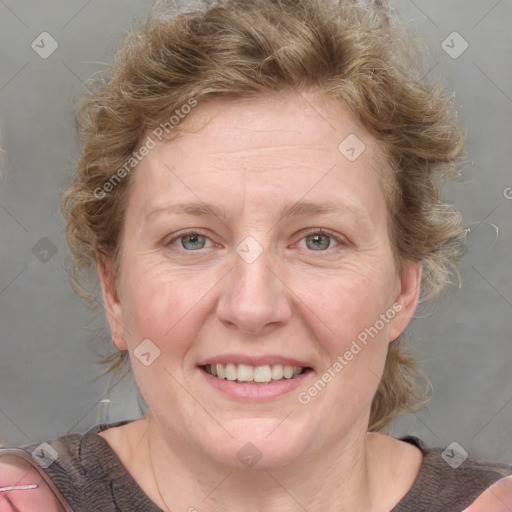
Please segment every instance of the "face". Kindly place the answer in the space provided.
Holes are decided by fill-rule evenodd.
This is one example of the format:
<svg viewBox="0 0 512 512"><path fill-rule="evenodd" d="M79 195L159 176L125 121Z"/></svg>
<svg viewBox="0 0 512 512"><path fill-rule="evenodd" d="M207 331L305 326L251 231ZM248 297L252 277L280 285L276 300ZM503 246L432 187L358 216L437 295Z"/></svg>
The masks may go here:
<svg viewBox="0 0 512 512"><path fill-rule="evenodd" d="M386 202L381 176L385 171L376 142L340 104L315 94L301 95L289 93L241 102L213 101L200 104L181 124L188 129L180 138L157 145L139 165L133 176L124 226L119 276L115 287L107 267L99 267L111 331L117 348L129 350L134 374L152 416L170 438L220 464L241 468L239 450L250 441L262 453L260 467L274 467L321 454L350 439L366 433L371 402L382 374L388 346L405 328L417 305L420 265L406 262L404 273L397 275L387 228ZM341 143L351 134L360 140L354 152Z"/></svg>

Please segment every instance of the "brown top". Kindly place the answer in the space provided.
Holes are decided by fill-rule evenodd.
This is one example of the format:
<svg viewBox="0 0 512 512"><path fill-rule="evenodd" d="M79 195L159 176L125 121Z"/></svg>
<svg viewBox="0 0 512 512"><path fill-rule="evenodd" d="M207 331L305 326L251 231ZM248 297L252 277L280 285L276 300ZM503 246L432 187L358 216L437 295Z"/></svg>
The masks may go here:
<svg viewBox="0 0 512 512"><path fill-rule="evenodd" d="M47 484L55 493L63 496L74 512L163 512L147 496L128 472L105 439L97 434L102 430L123 425L135 420L126 420L114 423L97 425L84 433L69 434L46 442L48 444L35 443L18 448L0 449L0 491L4 488L4 493L0 492L0 507L3 511L1 500L9 495L13 501L23 493L28 494L31 490L6 491L8 483L2 480L2 462L8 462L20 454L37 469L43 466ZM462 462L456 450L446 451L443 459L443 448L429 448L418 438L410 436L399 439L419 447L425 456L417 479L409 491L391 512L460 512L468 506L487 488L499 479L512 474L512 465L480 461L468 458ZM28 512L30 508L13 509Z"/></svg>

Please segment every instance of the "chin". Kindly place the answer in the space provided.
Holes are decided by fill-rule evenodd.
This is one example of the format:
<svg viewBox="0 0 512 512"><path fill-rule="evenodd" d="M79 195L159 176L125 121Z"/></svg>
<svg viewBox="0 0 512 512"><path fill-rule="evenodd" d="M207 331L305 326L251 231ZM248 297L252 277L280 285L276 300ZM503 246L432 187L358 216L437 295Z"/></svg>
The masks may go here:
<svg viewBox="0 0 512 512"><path fill-rule="evenodd" d="M210 457L219 463L233 470L269 470L284 467L293 463L304 454L305 448L311 444L308 433L312 429L300 428L294 423L287 424L283 419L263 419L259 418L252 420L235 421L228 424L227 429L233 437L227 435L221 435L213 442L204 447L205 453L210 453Z"/></svg>

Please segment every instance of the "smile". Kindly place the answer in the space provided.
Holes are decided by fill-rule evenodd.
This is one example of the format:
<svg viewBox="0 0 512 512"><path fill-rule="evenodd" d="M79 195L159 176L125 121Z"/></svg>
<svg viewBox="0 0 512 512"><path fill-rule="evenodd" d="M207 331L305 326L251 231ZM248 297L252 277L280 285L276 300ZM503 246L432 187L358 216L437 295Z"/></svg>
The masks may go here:
<svg viewBox="0 0 512 512"><path fill-rule="evenodd" d="M293 379L299 376L310 368L280 364L254 366L245 364L226 363L228 364L219 363L215 364L207 364L200 367L207 373L217 378L240 383L269 383L273 381L280 381L284 379Z"/></svg>

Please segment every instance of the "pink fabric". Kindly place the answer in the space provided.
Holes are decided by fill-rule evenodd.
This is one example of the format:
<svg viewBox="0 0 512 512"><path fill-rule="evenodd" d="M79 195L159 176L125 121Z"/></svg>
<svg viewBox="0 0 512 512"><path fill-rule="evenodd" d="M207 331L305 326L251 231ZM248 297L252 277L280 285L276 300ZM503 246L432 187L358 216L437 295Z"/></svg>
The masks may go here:
<svg viewBox="0 0 512 512"><path fill-rule="evenodd" d="M0 459L0 512L73 512L62 496L44 472L38 465L25 451L13 449L1 454Z"/></svg>

